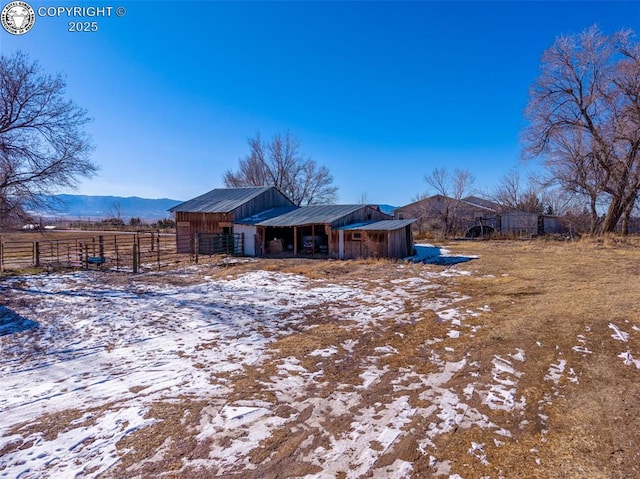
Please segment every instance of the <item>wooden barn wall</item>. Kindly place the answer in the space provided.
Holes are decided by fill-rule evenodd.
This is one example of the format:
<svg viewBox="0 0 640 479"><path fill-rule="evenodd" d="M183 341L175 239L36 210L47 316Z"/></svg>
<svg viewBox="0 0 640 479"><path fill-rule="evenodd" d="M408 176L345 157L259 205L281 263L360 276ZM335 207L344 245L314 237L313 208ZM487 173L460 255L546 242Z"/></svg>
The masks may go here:
<svg viewBox="0 0 640 479"><path fill-rule="evenodd" d="M176 235L177 251L180 253L188 253L193 251L193 239L197 233L222 233L224 227L232 227L230 219L231 215L226 213L204 213L176 212L176 222L177 226Z"/></svg>
<svg viewBox="0 0 640 479"><path fill-rule="evenodd" d="M407 244L410 242L410 236L411 226L403 228L397 230L388 232L388 257L393 258L403 258L410 255L411 244ZM409 230L409 234L407 234L407 229Z"/></svg>
<svg viewBox="0 0 640 479"><path fill-rule="evenodd" d="M190 225L191 234L200 233L221 233L223 227L231 227L232 215L227 213L202 213L176 212L176 223L184 223L188 222Z"/></svg>
<svg viewBox="0 0 640 479"><path fill-rule="evenodd" d="M338 231L332 230L327 227L328 231L327 230L328 238L328 253L330 258L337 259L339 258L339 235Z"/></svg>
<svg viewBox="0 0 640 479"><path fill-rule="evenodd" d="M372 258L379 258L388 257L388 245L386 232L363 232L345 231L344 250L344 259ZM354 238L354 233L361 233L361 240L355 240Z"/></svg>

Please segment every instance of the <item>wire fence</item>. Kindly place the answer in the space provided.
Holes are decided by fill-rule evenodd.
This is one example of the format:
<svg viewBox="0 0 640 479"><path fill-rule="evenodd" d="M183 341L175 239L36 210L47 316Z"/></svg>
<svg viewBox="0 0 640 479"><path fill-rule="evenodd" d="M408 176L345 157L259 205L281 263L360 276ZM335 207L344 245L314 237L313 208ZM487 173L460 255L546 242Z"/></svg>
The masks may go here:
<svg viewBox="0 0 640 479"><path fill-rule="evenodd" d="M144 271L174 268L181 265L212 261L222 254L241 255L243 250L242 239L231 235L208 236L200 241L199 237L194 238L197 246L189 253L177 253L175 234L167 234L156 232L104 234L32 241L3 241L0 236L0 271L13 270L22 270L32 268L47 270L54 270L66 268L77 268L120 271L137 273Z"/></svg>

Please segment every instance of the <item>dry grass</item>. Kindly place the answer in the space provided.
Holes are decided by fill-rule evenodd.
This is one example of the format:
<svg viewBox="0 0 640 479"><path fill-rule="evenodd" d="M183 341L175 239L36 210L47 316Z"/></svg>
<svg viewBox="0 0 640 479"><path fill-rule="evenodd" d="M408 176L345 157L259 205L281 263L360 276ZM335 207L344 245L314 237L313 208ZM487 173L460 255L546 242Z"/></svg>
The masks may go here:
<svg viewBox="0 0 640 479"><path fill-rule="evenodd" d="M625 366L617 355L628 346L611 339L610 322L628 330L634 325L640 328L640 240L607 237L576 242L526 241L461 242L445 245L455 253L481 256L463 267L474 271L471 276L445 280L460 293L472 297L464 305L470 309L487 307L491 310L481 316L479 333L466 341L465 350L470 362L477 362L480 379L490 377L491 360L496 354L504 357L518 348L525 349L527 360L518 367L523 374L518 384L518 394L524 396L527 405L520 417L504 417L504 426L517 432L512 440L493 446L484 431L473 428L442 436L437 443L444 456L458 458L452 461L453 467L465 477L499 476L523 478L640 478L640 373L632 366ZM389 367L398 369L410 366L423 373L430 371L420 347L425 338L444 337L446 330L430 318L411 325L397 325L360 337L359 347L345 360L338 363L308 358L307 352L341 342L350 335L349 324L325 323L322 311L314 311L306 322L317 326L278 340L273 347L280 352L280 357L295 356L308 371L323 369L329 385L358 383L358 361L379 346L392 345L402 353L389 357ZM370 279L395 279L401 274L386 261L349 261L278 260L259 262L261 268L305 275L310 278L343 281ZM425 459L415 454L416 442L405 439L393 449L392 457L412 460L417 478L434 473ZM564 358L579 378L579 384L569 384L565 377L557 386L543 378L559 357ZM468 448L471 442L484 442L489 466L469 460ZM238 383L243 394L260 385L257 378L271 372L267 368L251 372ZM224 271L227 276L255 268L257 264L244 264ZM370 392L372 403L388 392L382 386ZM269 447L293 443L288 435L286 440L272 439ZM582 354L573 348L583 344L592 354ZM331 392L323 389L312 393L322 397ZM418 429L427 426L416 421L412 427ZM635 353L640 353L636 344L628 344Z"/></svg>
<svg viewBox="0 0 640 479"><path fill-rule="evenodd" d="M640 478L640 374L633 365L625 366L617 355L628 346L611 339L610 322L628 330L640 326L640 240L606 237L575 242L525 241L462 242L445 245L455 253L481 256L463 267L473 271L473 275L449 280L449 286L472 298L464 304L470 309L487 307L491 310L481 316L479 333L468 339L465 348L470 362L477 362L480 378L490 376L491 360L495 355L505 356L519 348L525 349L527 360L518 367L522 374L517 393L525 398L527 405L520 418L504 417L505 427L518 432L512 440L496 447L488 441L485 432L476 429L460 430L440 438L437 443L444 456L460 458L451 463L464 477L501 476L523 478ZM443 337L446 331L433 321L421 321L413 325L401 325L361 337L359 348L337 367L331 367L331 361L318 362L305 356L309 351L338 343L350 334L348 325L324 325L286 337L274 344L283 357L295 355L310 372L322 367L330 385L358 382L358 359L381 345L392 345L402 353L389 358L389 365L395 369L411 366L427 373L430 366L421 364L420 343L426 338ZM385 261L323 262L308 261L262 262L266 269L303 274L309 278L345 281L367 278L395 279L399 273ZM433 473L424 458L416 457L414 443L406 439L395 448L394 457L412 458L416 478ZM543 378L559 357L564 358L579 378L579 384L569 384L565 377L557 386ZM470 461L468 450L470 442L484 442L489 466ZM573 348L583 344L592 354L582 354ZM371 391L372 403L386 391ZM638 355L638 343L627 345ZM315 391L320 397L330 391ZM243 384L243 392L250 382L249 378ZM246 264L240 269L256 267Z"/></svg>
<svg viewBox="0 0 640 479"><path fill-rule="evenodd" d="M526 398L526 407L518 414L504 413L499 425L513 432L513 437L495 445L491 434L478 428L460 429L437 438L436 445L442 456L451 458L452 470L466 477L549 478L640 478L640 372L632 365L624 365L618 355L628 347L640 357L639 342L623 344L611 338L610 322L626 330L640 326L640 240L609 237L568 242L538 240L528 241L456 242L445 246L455 253L480 257L461 267L472 271L472 275L440 279L447 290L470 296L463 306L470 309L489 308L475 321L480 328L473 337L466 337L462 352L481 381L491 382L491 359L496 355L506 357L519 348L525 350L526 360L519 365L518 397ZM389 387L394 371L409 367L424 375L434 371L424 344L425 339L440 338L447 345L446 327L436 321L430 311L416 311L414 305L407 303L404 313L420 315L418 321L403 324L390 321L378 330L358 335L358 346L350 353L340 350L338 355L323 359L309 357L308 352L342 343L354 334L348 321L335 322L323 308L309 311L299 330L272 343L273 362L252 368L233 378L236 391L228 400L252 397L275 402L272 392L263 390L262 379L276 374L275 364L280 358L297 357L308 372L323 370L323 386L305 392L310 396L327 397L337 387L352 387L361 382L361 361L378 347L391 345L400 352L385 359L390 369L387 380L372 386L364 397L372 405L392 394ZM380 278L387 281L419 274L423 269L442 270L437 266L408 265L401 271L388 261L329 261L290 259L239 263L223 268L210 267L198 273L212 278L234 276L257 268L303 275L311 279L325 279L335 282L357 282L363 289L380 287ZM236 477L288 477L318 472L295 460L302 453L296 450L306 437L293 427L278 431L253 452L254 463L265 463L252 473L240 474ZM416 439L428 426L428 421L417 416L409 426L418 436L406 435L380 458L379 465L390 464L397 459L412 461L415 477L432 477L434 470L427 457L419 454ZM580 380L570 384L565 375L557 385L544 379L550 366L562 357ZM350 417L324 424L325 429L337 435L349 430ZM470 443L483 443L488 465L473 459L468 452ZM447 386L460 389L469 382L455 376ZM576 352L575 346L585 346L591 353ZM481 407L477 397L469 402L470 407ZM410 393L413 404L420 404L417 393ZM437 298L441 290L430 292Z"/></svg>
<svg viewBox="0 0 640 479"><path fill-rule="evenodd" d="M380 347L393 346L399 353L381 358L380 367L388 367L385 377L364 393L359 408L375 408L393 395L391 385L395 372L409 368L423 375L435 371L424 341L438 337L441 355L449 344L453 361L465 358L469 367L446 384L460 395L472 371L481 383L491 382L492 358L524 350L527 359L519 365L518 395L527 401L521 412L495 412L491 419L513 434L497 445L494 434L478 427L459 428L434 439L439 455L450 459L452 471L466 478L600 478L615 479L640 477L640 371L617 356L628 348L640 360L640 240L608 237L574 242L544 241L455 242L445 246L454 253L480 257L458 268L473 271L470 276L439 277L441 289L426 290L420 294L438 296L447 291L470 297L459 304L472 310L484 309L482 315L466 321L479 330L456 341L447 337L447 326L408 300L401 314L412 320L382 322L375 330L357 331L349 320L338 320L325 305L310 309L293 333L279 338L271 347L272 361L227 376L235 391L224 401L252 398L277 403L274 393L264 388L264 379L277 375L277 362L294 356L309 373L323 370L323 383L300 393L302 397L325 398L338 388L349 390L361 382L362 362ZM195 441L194 435L204 408L211 407L210 402L186 399L180 402L154 404L149 413L157 422L124 439L118 446L125 453L119 467L104 477L150 477L162 473L169 477L209 477L207 471L183 469L182 458L207 458L209 444ZM387 261L331 261L288 259L232 263L225 267L205 266L190 276L184 274L108 275L110 281L141 282L191 284L209 278L234 276L257 269L301 274L311 279L343 283L355 282L364 290L384 287L392 280L417 276L425 271L441 271L443 267L426 265L398 265ZM301 411L296 422L276 431L251 452L255 471L239 471L227 477L297 477L321 472L299 459L321 444L304 440L315 432L303 426L311 411ZM404 435L379 458L378 466L392 464L397 458L413 463L414 478L435 477L428 455L421 454L417 445L432 419L415 416ZM563 358L579 380L571 383L566 373L557 385L545 378L551 365ZM321 426L336 436L348 433L352 417L347 415L322 422ZM311 351L341 344L357 335L358 342L349 353L339 345L337 354L326 358L309 357ZM611 338L610 322L631 333L627 344ZM474 459L468 451L471 443L483 443L487 464ZM56 432L77 416L76 412L45 429ZM279 404L278 415L292 417L295 405ZM421 407L418 391L408 391L411 404ZM475 395L467 402L470 408L483 408ZM163 458L150 461L161 450Z"/></svg>
<svg viewBox="0 0 640 479"><path fill-rule="evenodd" d="M529 421L517 443L500 448L490 460L492 468L504 471L510 477L640 478L640 372L632 365L625 366L617 355L628 347L638 356L638 343L623 344L611 338L610 322L627 331L640 325L640 251L638 239L603 238L569 243L541 241L523 242L467 242L448 245L453 252L481 255L470 266L474 273L471 277L459 279L462 291L472 296L476 305L489 304L491 312L483 315L484 327L470 346L480 356L522 347L527 350L527 359L522 368L525 373L520 383L533 410L528 410L525 419ZM560 353L574 368L580 383L565 388L546 413L550 415L547 434L542 438L536 410L546 394L552 393L543 379L549 366ZM531 470L522 459L531 447L538 449L542 466ZM584 337L584 345L593 353L582 354L572 348L582 345L578 337Z"/></svg>

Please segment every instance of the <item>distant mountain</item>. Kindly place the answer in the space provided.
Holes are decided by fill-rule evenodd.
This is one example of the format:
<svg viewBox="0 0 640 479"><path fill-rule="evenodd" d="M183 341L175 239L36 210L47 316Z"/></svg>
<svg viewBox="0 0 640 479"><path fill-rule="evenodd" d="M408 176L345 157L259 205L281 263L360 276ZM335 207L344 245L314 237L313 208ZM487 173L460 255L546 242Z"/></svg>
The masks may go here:
<svg viewBox="0 0 640 479"><path fill-rule="evenodd" d="M155 220L169 217L168 209L182 202L177 200L169 199L149 199L133 197L76 195L61 194L45 197L53 207L51 211L30 211L33 215L66 217L67 218L80 218L101 219L109 217L119 217L126 222L131 218L140 218L144 220Z"/></svg>
<svg viewBox="0 0 640 479"><path fill-rule="evenodd" d="M127 223L131 217L149 221L170 217L168 210L183 201L168 199L148 199L136 197L99 196L60 194L46 197L47 202L53 206L52 210L42 211L27 208L34 217L40 216L45 217L60 217L72 219L85 219L98 220L110 217L118 217ZM379 206L381 211L387 214L393 215L393 211L398 207L384 204Z"/></svg>

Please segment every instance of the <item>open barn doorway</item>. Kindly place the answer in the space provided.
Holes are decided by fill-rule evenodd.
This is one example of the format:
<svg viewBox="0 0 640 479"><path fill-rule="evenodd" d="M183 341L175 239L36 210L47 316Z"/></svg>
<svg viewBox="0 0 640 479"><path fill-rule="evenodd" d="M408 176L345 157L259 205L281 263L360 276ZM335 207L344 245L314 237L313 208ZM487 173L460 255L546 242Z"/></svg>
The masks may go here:
<svg viewBox="0 0 640 479"><path fill-rule="evenodd" d="M297 228L297 251L302 254L328 254L328 237L325 231L324 225L308 225Z"/></svg>
<svg viewBox="0 0 640 479"><path fill-rule="evenodd" d="M294 231L292 227L265 227L265 252L268 254L277 254L285 252L289 252L293 253L294 249Z"/></svg>

